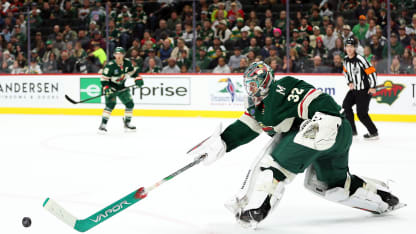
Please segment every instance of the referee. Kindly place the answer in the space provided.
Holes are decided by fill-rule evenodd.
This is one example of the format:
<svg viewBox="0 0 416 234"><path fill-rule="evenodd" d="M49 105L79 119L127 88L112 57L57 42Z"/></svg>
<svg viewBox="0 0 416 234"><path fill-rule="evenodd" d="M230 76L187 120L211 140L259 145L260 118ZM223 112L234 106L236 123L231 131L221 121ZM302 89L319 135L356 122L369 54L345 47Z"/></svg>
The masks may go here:
<svg viewBox="0 0 416 234"><path fill-rule="evenodd" d="M343 66L343 73L348 81L349 90L343 102L342 106L345 112L346 117L350 123L353 131L353 135L356 136L357 132L356 126L354 122L354 114L352 109L352 105L356 105L357 113L359 119L367 129L369 133L364 135L364 139L371 140L378 139L378 131L376 127L368 114L370 101L372 96L376 91L376 72L374 67L362 56L355 53L355 41L353 37L349 37L346 41L345 49L347 54L344 59Z"/></svg>

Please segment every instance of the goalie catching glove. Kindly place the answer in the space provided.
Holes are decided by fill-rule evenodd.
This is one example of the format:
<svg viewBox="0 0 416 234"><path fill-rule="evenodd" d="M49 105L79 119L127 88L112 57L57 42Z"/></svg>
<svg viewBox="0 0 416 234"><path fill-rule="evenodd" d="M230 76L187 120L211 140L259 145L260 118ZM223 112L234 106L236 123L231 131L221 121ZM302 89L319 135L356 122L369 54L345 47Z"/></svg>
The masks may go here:
<svg viewBox="0 0 416 234"><path fill-rule="evenodd" d="M303 121L300 127L299 131L294 138L294 142L298 144L302 145L315 150L322 151L326 150L332 147L335 143L338 132L338 128L341 124L342 120L340 117L328 115L320 112L316 112L312 118L313 119Z"/></svg>
<svg viewBox="0 0 416 234"><path fill-rule="evenodd" d="M204 165L209 165L224 155L226 151L226 145L225 143L220 136L222 131L222 125L220 124L211 136L206 139L197 145L187 152L188 155L194 156L195 159L197 159L202 155L206 154L207 155L203 162L204 162Z"/></svg>

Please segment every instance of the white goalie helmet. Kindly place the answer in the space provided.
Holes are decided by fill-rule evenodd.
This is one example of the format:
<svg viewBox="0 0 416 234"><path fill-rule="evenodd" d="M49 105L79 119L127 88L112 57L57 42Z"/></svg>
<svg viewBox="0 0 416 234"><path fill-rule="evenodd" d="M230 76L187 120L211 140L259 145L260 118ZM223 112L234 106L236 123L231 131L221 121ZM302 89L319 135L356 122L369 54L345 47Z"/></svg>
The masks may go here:
<svg viewBox="0 0 416 234"><path fill-rule="evenodd" d="M266 97L273 79L274 79L274 74L272 68L264 62L260 61L261 62L254 62L250 64L244 73L244 84L247 94L252 98Z"/></svg>

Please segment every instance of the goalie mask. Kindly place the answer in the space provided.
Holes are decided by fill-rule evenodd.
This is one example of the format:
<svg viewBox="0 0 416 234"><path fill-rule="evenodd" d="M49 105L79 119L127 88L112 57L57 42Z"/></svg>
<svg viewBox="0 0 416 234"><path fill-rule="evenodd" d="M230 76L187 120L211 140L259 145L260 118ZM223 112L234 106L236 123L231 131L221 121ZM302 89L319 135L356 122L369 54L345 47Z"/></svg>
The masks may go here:
<svg viewBox="0 0 416 234"><path fill-rule="evenodd" d="M255 62L250 64L244 73L244 85L247 93L251 99L255 100L262 99L267 96L271 83L274 78L274 74L272 68L268 65L263 62Z"/></svg>

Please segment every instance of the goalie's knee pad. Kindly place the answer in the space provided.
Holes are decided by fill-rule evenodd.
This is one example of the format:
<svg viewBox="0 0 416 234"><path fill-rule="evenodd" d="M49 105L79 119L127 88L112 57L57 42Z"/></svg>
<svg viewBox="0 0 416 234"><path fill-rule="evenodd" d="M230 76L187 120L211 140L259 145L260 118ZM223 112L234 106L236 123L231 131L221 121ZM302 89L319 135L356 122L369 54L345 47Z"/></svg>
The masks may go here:
<svg viewBox="0 0 416 234"><path fill-rule="evenodd" d="M235 216L240 224L246 227L254 227L261 221L274 209L281 199L285 190L285 184L291 182L296 175L282 168L268 153L259 159L248 172L245 178L244 182L237 195L224 205L235 215Z"/></svg>
<svg viewBox="0 0 416 234"><path fill-rule="evenodd" d="M391 193L387 184L378 180L367 178L362 179L356 176L347 175L344 187L337 187L328 189L328 186L323 182L318 180L314 171L313 168L309 168L305 177L305 187L312 191L316 194L323 197L328 200L336 202L351 207L371 212L371 213L380 214L405 206L404 204L400 204L398 198Z"/></svg>
<svg viewBox="0 0 416 234"><path fill-rule="evenodd" d="M324 182L317 179L316 171L312 165L310 165L307 169L305 173L304 186L304 187L313 192L321 196L324 196L325 193L328 189L328 185Z"/></svg>

